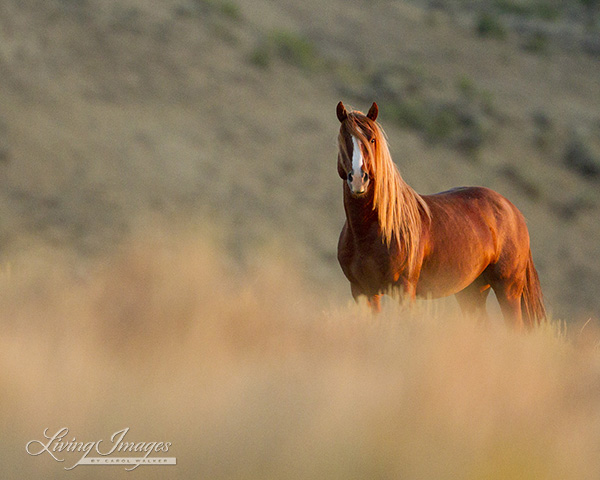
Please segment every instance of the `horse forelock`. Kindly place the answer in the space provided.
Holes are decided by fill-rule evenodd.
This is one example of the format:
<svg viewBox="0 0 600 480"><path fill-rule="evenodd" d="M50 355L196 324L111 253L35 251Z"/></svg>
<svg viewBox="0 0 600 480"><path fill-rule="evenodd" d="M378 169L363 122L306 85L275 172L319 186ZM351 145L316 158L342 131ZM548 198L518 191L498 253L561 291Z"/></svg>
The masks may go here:
<svg viewBox="0 0 600 480"><path fill-rule="evenodd" d="M373 174L375 166L369 161L373 156L373 151L369 139L369 130L375 131L374 123L360 112L350 112L340 128L339 142L340 150L345 154L348 159L352 159L353 151L349 150L354 148L352 140L353 136L362 145L366 148L367 154L365 159L367 168L371 171L369 173ZM370 122L370 126L367 122Z"/></svg>
<svg viewBox="0 0 600 480"><path fill-rule="evenodd" d="M404 181L391 157L385 132L378 123L368 118L360 112L351 112L343 123L340 132L340 147L345 148L348 155L346 143L342 139L345 134L353 136L363 144L368 154L365 162L373 176L374 188L374 195L373 208L377 210L379 224L383 239L388 246L396 244L405 259L405 266L410 274L416 270L420 252L422 225L423 221L422 214L430 218L429 208L423 199ZM370 143L371 138L376 139L374 144Z"/></svg>

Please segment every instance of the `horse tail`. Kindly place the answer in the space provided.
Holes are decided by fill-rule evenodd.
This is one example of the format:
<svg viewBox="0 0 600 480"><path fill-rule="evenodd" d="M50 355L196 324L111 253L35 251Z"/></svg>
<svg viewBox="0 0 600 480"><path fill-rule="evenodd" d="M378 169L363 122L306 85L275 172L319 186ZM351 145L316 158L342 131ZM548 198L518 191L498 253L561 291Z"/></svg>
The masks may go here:
<svg viewBox="0 0 600 480"><path fill-rule="evenodd" d="M522 297L522 310L524 322L527 326L531 327L535 324L539 325L546 320L546 310L544 305L543 296L538 274L533 262L531 251L529 251L529 257L525 272L525 284Z"/></svg>

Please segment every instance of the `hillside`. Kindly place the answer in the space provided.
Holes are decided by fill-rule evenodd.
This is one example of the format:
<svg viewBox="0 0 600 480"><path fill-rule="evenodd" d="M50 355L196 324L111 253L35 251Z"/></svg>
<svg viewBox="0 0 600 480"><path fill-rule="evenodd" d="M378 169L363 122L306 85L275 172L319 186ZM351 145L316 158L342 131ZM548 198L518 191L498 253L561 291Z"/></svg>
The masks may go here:
<svg viewBox="0 0 600 480"><path fill-rule="evenodd" d="M68 253L75 265L102 262L132 235L165 224L213 232L236 262L251 264L261 257L257 252L274 251L296 260L302 275L329 298L347 298L348 288L335 259L336 242L343 220L340 182L335 169L337 122L333 109L340 99L362 110L377 100L394 157L405 179L420 193L430 193L461 185L485 185L505 194L526 214L531 233L533 251L549 306L556 317L578 320L598 315L600 275L600 76L599 27L584 7L575 2L549 16L505 8L529 2L497 2L483 8L479 2L442 2L363 1L167 0L50 0L46 2L5 0L0 7L0 252L3 265L10 265L15 256L41 249Z"/></svg>

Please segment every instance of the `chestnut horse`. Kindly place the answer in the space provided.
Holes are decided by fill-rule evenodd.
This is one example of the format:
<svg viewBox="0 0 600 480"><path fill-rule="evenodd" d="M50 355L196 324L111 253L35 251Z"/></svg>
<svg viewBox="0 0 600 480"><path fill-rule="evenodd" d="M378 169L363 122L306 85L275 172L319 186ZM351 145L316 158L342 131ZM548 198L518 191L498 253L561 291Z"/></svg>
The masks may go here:
<svg viewBox="0 0 600 480"><path fill-rule="evenodd" d="M346 219L338 243L338 260L345 275L350 282L353 298L365 295L374 313L380 311L380 295L398 290L411 300L418 296L434 298L455 295L464 313L486 317L485 305L490 287L494 290L506 322L518 328L530 327L543 321L546 316L539 279L532 258L528 231L523 215L510 201L492 190L481 187L462 187L431 195L420 195L404 182L390 155L384 132L377 122L378 108L374 102L367 115L357 111L347 111L342 102L337 105L337 117L341 123L338 140L338 172L343 181L343 196Z"/></svg>

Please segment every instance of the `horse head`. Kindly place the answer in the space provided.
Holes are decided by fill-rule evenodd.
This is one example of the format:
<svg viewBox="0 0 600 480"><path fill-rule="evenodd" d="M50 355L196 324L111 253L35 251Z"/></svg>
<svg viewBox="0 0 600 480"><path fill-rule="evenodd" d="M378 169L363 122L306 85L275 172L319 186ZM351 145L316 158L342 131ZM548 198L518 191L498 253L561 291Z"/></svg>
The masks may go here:
<svg viewBox="0 0 600 480"><path fill-rule="evenodd" d="M341 178L346 181L352 195L361 196L366 193L374 175L374 160L380 133L375 122L378 114L378 105L374 102L366 115L356 111L348 112L341 101L337 106L337 117L341 123L338 141L339 150L338 157L338 172Z"/></svg>

